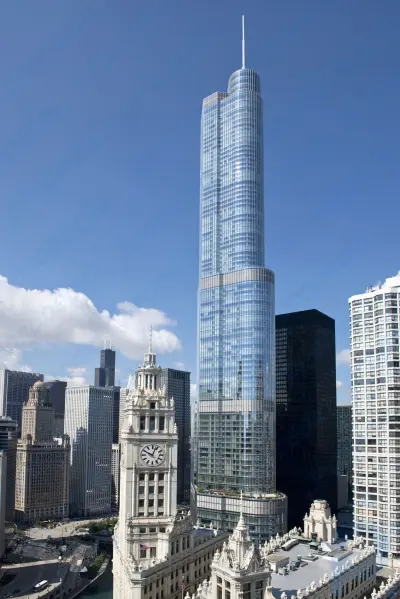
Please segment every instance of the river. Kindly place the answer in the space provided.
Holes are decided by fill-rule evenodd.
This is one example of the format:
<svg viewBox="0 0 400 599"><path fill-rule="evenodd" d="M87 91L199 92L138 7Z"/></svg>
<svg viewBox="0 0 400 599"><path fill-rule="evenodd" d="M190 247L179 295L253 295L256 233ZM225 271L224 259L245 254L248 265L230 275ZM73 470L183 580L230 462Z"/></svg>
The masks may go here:
<svg viewBox="0 0 400 599"><path fill-rule="evenodd" d="M94 583L82 592L77 599L112 599L113 594L112 590L113 586L113 578L110 566L103 575Z"/></svg>

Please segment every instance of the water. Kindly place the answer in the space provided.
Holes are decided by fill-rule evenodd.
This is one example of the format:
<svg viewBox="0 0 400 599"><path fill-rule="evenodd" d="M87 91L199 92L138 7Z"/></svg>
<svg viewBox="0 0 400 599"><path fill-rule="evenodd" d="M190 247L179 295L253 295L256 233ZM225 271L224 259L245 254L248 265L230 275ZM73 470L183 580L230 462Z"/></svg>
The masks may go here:
<svg viewBox="0 0 400 599"><path fill-rule="evenodd" d="M80 594L78 599L112 599L113 594L112 592L113 582L113 578L110 566L103 575L94 583L84 591Z"/></svg>

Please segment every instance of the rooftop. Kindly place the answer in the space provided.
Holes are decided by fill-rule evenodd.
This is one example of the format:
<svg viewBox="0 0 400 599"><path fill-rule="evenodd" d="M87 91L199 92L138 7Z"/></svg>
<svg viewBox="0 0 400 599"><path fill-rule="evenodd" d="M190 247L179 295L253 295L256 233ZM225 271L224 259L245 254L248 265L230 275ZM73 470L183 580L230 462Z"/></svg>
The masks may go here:
<svg viewBox="0 0 400 599"><path fill-rule="evenodd" d="M298 561L298 556L301 557L300 565L296 566L294 570L285 575L272 572L272 577L271 584L273 593L276 599L280 599L281 593L285 592L289 596L296 595L298 589L304 589L309 586L313 581L317 584L320 579L326 574L330 577L336 568L342 569L342 567L347 561L351 562L356 556L359 557L363 551L359 549L350 549L346 548L346 542L329 546L333 550L329 552L322 552L314 551L309 547L309 543L299 543L293 547L288 551L279 550L267 557L268 561L277 561L277 556L284 558L289 558L289 563ZM327 546L328 549L328 544L322 544Z"/></svg>
<svg viewBox="0 0 400 599"><path fill-rule="evenodd" d="M377 293L381 292L392 291L390 290L398 291L400 284L400 270L395 276L389 277L382 283L380 282L375 285L369 286L364 293L354 295L349 298L349 302L350 302L356 299L360 299L373 293Z"/></svg>

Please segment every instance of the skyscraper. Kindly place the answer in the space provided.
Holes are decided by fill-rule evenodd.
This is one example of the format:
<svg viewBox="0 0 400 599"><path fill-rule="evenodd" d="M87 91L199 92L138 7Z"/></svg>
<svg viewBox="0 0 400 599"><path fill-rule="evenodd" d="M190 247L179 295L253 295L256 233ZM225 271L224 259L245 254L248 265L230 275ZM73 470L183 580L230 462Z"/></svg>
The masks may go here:
<svg viewBox="0 0 400 599"><path fill-rule="evenodd" d="M276 395L277 407L276 426L277 448L277 485L288 497L288 528L299 525L312 501L320 497L327 500L334 514L337 504L337 449L336 426L336 384L335 323L333 319L317 310L307 310L276 316Z"/></svg>
<svg viewBox="0 0 400 599"><path fill-rule="evenodd" d="M111 466L113 403L114 397L112 388L105 388L90 386L67 387L65 413L65 430L71 441L71 471L70 494L70 509L71 515L87 517L111 513L111 497L112 479Z"/></svg>
<svg viewBox="0 0 400 599"><path fill-rule="evenodd" d="M50 402L54 410L54 424L53 437L60 437L63 435L64 431L65 403L65 394L67 385L66 381L54 380L52 381L46 381L45 383L49 391L49 396Z"/></svg>
<svg viewBox="0 0 400 599"><path fill-rule="evenodd" d="M339 475L346 475L348 480L348 491L351 491L352 479L352 463L353 441L352 428L352 405L337 405L337 470Z"/></svg>
<svg viewBox="0 0 400 599"><path fill-rule="evenodd" d="M69 515L69 491L70 449L69 438L63 435L60 444L53 440L54 418L54 410L50 403L48 388L44 382L38 381L30 388L29 397L22 410L22 425L21 438L18 442L17 449L17 458L15 498L16 519L22 522L30 522L52 518L63 518Z"/></svg>
<svg viewBox="0 0 400 599"><path fill-rule="evenodd" d="M7 456L5 451L0 450L0 556L3 556L5 548L5 526L6 504L6 488L7 484L6 480L7 472Z"/></svg>
<svg viewBox="0 0 400 599"><path fill-rule="evenodd" d="M100 355L100 368L95 368L95 386L100 387L113 387L113 442L114 444L119 442L120 415L120 387L115 385L115 358L116 354L114 350L110 349L102 349Z"/></svg>
<svg viewBox="0 0 400 599"><path fill-rule="evenodd" d="M115 360L116 354L114 350L107 348L100 351L100 367L95 369L95 386L100 387L113 387L115 384Z"/></svg>
<svg viewBox="0 0 400 599"><path fill-rule="evenodd" d="M37 381L43 381L44 377L43 374L9 370L5 369L0 369L0 415L4 416L8 416L17 423L17 433L19 437L21 433L22 413L22 406L28 399L30 387Z"/></svg>
<svg viewBox="0 0 400 599"><path fill-rule="evenodd" d="M242 67L230 76L227 92L217 92L204 99L201 124L200 258L198 382L199 389L195 483L197 498L197 517L205 523L212 521L224 530L233 531L239 518L241 490L243 493L243 511L252 537L260 541L286 529L286 497L276 491L275 468L274 273L265 267L264 239L263 115L259 74L245 66L244 38L242 48Z"/></svg>
<svg viewBox="0 0 400 599"><path fill-rule="evenodd" d="M168 399L173 398L175 407L175 420L178 430L178 461L177 484L177 498L178 504L190 501L191 456L190 449L191 423L190 394L190 372L187 372L169 368L163 368L161 380L165 388L166 395Z"/></svg>
<svg viewBox="0 0 400 599"><path fill-rule="evenodd" d="M119 503L119 490L120 468L120 443L112 443L111 467L111 471L112 475L111 482L111 505L113 510L118 509Z"/></svg>
<svg viewBox="0 0 400 599"><path fill-rule="evenodd" d="M17 435L17 424L8 417L0 417L0 451L4 451L6 455L6 466L7 470L6 481L6 496L5 519L9 522L14 522L15 518L15 492L16 470Z"/></svg>
<svg viewBox="0 0 400 599"><path fill-rule="evenodd" d="M394 557L396 567L400 562L400 367L399 344L400 306L400 271L396 276L386 279L384 284L368 288L365 293L352 296L349 300L352 398L353 412L353 477L354 535L365 537L369 544L374 544L378 551L377 562L391 563L390 554Z"/></svg>

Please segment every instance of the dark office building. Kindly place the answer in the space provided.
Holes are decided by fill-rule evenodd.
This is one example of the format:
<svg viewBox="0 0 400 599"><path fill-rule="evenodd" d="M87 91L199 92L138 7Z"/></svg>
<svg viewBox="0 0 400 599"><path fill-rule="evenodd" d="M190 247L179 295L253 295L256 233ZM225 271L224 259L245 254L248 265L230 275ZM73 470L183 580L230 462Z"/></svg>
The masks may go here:
<svg viewBox="0 0 400 599"><path fill-rule="evenodd" d="M352 419L352 405L337 405L337 468L338 474L348 476L349 495L350 499L352 495L353 465L353 442Z"/></svg>
<svg viewBox="0 0 400 599"><path fill-rule="evenodd" d="M61 437L64 433L65 398L65 394L67 385L66 381L55 380L53 381L49 381L45 383L49 391L49 398L54 410L54 424L53 437Z"/></svg>
<svg viewBox="0 0 400 599"><path fill-rule="evenodd" d="M95 386L102 387L113 387L115 384L115 358L116 354L114 350L110 349L102 349L100 356L100 368L95 368Z"/></svg>
<svg viewBox="0 0 400 599"><path fill-rule="evenodd" d="M5 452L7 456L6 485L6 497L5 520L9 522L15 522L15 495L16 473L17 432L17 423L12 420L8 417L0 417L0 450Z"/></svg>
<svg viewBox="0 0 400 599"><path fill-rule="evenodd" d="M177 498L178 504L189 503L190 499L190 472L191 466L190 447L191 425L190 390L190 372L182 371L168 368L164 368L162 372L162 384L165 385L167 398L174 398L175 414L175 419L178 430L178 461L177 484Z"/></svg>
<svg viewBox="0 0 400 599"><path fill-rule="evenodd" d="M10 417L13 421L17 423L17 433L19 437L21 433L22 413L23 404L28 400L30 387L36 382L45 380L43 374L18 371L13 371L6 369L0 369L0 415Z"/></svg>
<svg viewBox="0 0 400 599"><path fill-rule="evenodd" d="M337 437L335 338L335 323L333 319L314 309L276 316L276 445L277 467L277 488L288 496L288 527L303 526L303 519L313 500L320 498L328 501L333 513L337 510Z"/></svg>
<svg viewBox="0 0 400 599"><path fill-rule="evenodd" d="M94 385L98 387L114 387L113 417L113 443L119 443L119 426L120 404L120 387L115 385L115 374L116 352L111 349L103 349L100 353L100 367L95 369L95 378Z"/></svg>

